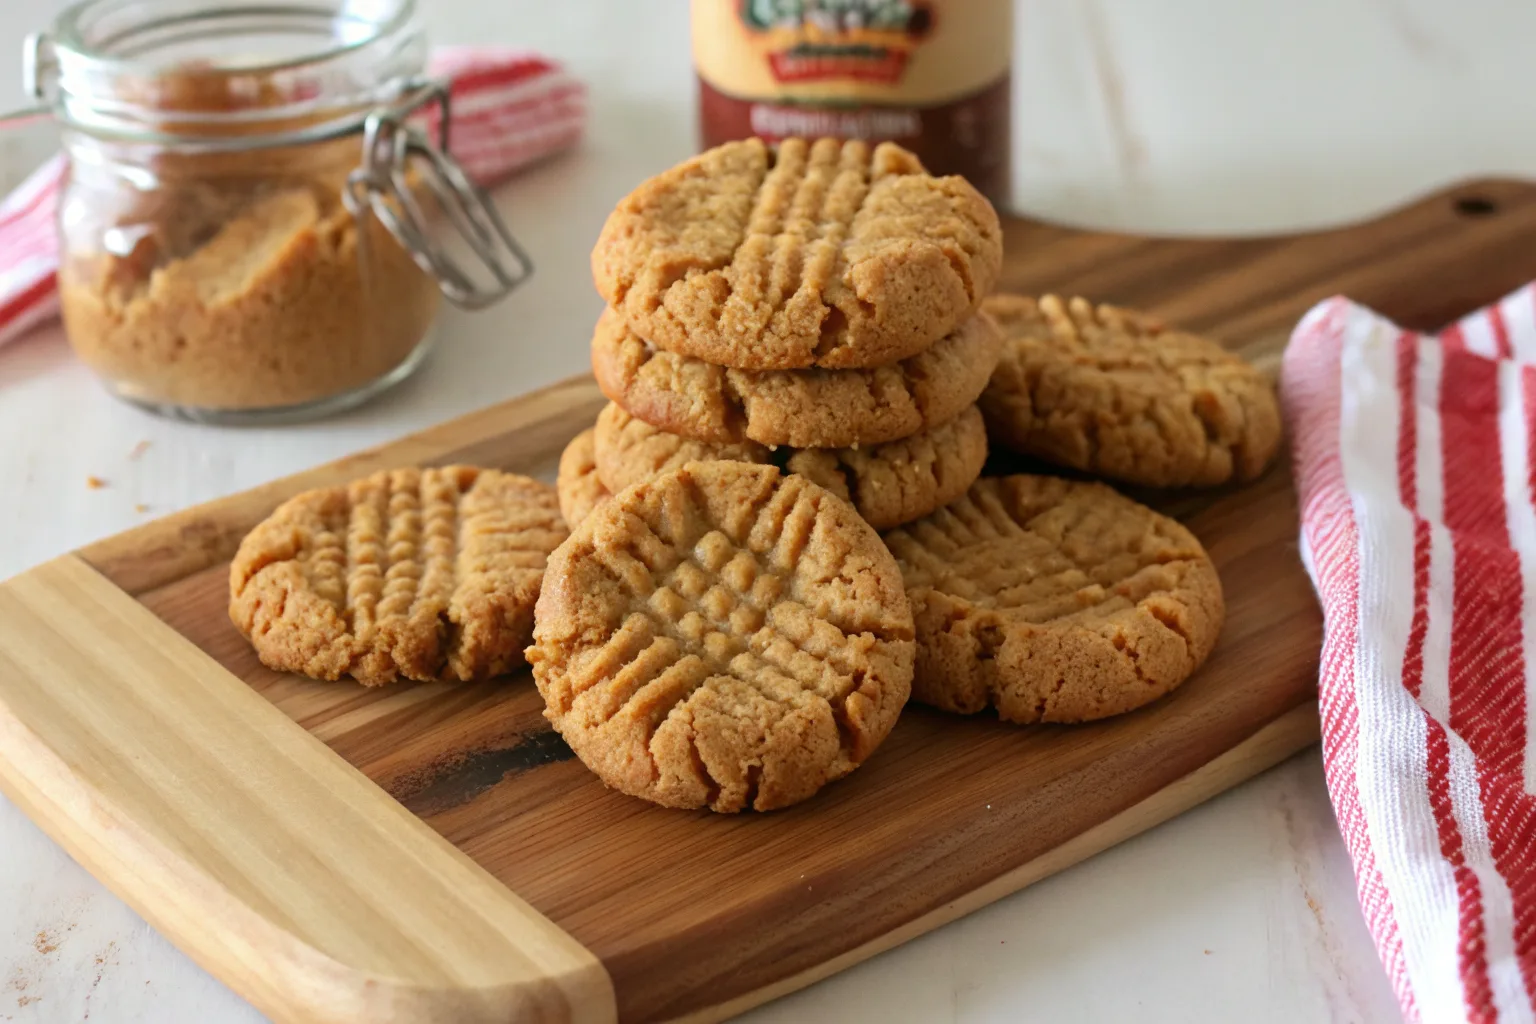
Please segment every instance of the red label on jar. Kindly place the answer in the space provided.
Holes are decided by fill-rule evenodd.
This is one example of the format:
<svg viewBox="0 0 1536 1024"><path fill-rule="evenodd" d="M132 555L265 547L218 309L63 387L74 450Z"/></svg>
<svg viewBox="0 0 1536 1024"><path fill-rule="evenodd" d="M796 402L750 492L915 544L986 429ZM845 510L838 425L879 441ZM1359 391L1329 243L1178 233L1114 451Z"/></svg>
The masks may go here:
<svg viewBox="0 0 1536 1024"><path fill-rule="evenodd" d="M907 54L900 52L886 52L875 54L861 54L852 56L826 53L785 51L768 54L769 65L775 78L781 82L809 82L842 79L886 83L898 82L906 65Z"/></svg>

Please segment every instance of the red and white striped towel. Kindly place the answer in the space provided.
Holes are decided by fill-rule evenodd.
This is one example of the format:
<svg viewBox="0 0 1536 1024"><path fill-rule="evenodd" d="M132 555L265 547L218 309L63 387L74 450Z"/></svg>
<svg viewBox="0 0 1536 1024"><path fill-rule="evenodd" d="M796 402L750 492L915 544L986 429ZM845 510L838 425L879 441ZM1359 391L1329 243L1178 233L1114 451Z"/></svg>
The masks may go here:
<svg viewBox="0 0 1536 1024"><path fill-rule="evenodd" d="M433 52L430 73L450 82L452 102L451 151L472 178L483 185L493 185L525 166L579 143L586 123L586 87L555 63L534 53L502 47L445 47ZM66 167L61 155L44 164L0 203L0 346L59 313L55 282L58 258L54 220L58 190Z"/></svg>
<svg viewBox="0 0 1536 1024"><path fill-rule="evenodd" d="M1529 286L1433 337L1404 331L1370 311L1337 297L1317 306L1299 324L1284 357L1283 388L1302 510L1302 552L1322 601L1326 623L1320 680L1327 782L1355 869L1362 908L1406 1017L1414 1021L1533 1021L1536 1004L1536 502L1536 286Z"/></svg>

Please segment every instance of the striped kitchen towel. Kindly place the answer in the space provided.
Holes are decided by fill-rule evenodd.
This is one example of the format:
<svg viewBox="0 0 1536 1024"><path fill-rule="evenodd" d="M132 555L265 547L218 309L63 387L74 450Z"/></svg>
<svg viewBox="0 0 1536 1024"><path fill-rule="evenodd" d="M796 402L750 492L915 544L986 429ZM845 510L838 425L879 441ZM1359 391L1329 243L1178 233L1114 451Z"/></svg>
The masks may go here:
<svg viewBox="0 0 1536 1024"><path fill-rule="evenodd" d="M1320 678L1326 782L1354 865L1362 908L1406 1017L1417 1022L1533 1021L1536 1004L1536 440L1536 286L1529 286L1435 336L1409 332L1340 297L1324 302L1302 319L1285 354L1282 379L1302 512L1302 553L1322 601L1326 624Z"/></svg>
<svg viewBox="0 0 1536 1024"><path fill-rule="evenodd" d="M575 145L583 135L586 119L586 87L555 63L536 54L504 47L444 47L433 51L430 73L450 83L452 102L451 151L472 178L483 185L494 185L520 168ZM37 170L0 203L0 345L59 315L54 276L59 262L55 226L56 200L65 169L63 158L57 155Z"/></svg>

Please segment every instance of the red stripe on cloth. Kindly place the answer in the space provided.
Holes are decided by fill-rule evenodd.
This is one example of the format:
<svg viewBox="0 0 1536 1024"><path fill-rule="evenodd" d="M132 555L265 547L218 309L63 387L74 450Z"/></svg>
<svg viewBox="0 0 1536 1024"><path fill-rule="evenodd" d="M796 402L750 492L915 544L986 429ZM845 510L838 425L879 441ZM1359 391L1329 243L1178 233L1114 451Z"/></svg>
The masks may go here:
<svg viewBox="0 0 1536 1024"><path fill-rule="evenodd" d="M1536 366L1523 366L1520 371L1520 380L1523 404L1526 438L1526 450L1528 454L1527 481L1527 498L1536 506Z"/></svg>
<svg viewBox="0 0 1536 1024"><path fill-rule="evenodd" d="M1454 581L1449 675L1450 727L1468 744L1473 754L1495 868L1510 887L1514 916L1514 941L1529 998L1536 999L1536 870L1531 858L1535 801L1508 783L1523 773L1525 705L1522 641L1523 596L1518 555L1510 546L1503 490L1502 459L1498 429L1498 363L1461 352L1446 355L1440 399L1445 486L1445 523L1453 533Z"/></svg>
<svg viewBox="0 0 1536 1024"><path fill-rule="evenodd" d="M1440 334L1439 339L1448 356L1453 352L1467 352L1467 344L1460 325L1451 325Z"/></svg>
<svg viewBox="0 0 1536 1024"><path fill-rule="evenodd" d="M1405 508L1417 510L1417 480L1416 475L1417 433L1416 377L1418 362L1419 337L1411 332L1402 332L1396 340L1396 384L1399 397L1400 415L1398 427L1398 478L1400 499Z"/></svg>
<svg viewBox="0 0 1536 1024"><path fill-rule="evenodd" d="M46 215L39 215L5 227L0 233L0 257L13 267L29 258L39 256L52 258L56 257L58 245L57 226L50 210Z"/></svg>
<svg viewBox="0 0 1536 1024"><path fill-rule="evenodd" d="M526 147L554 150L558 146L548 141L557 129L572 125L579 133L585 120L586 110L579 104L570 104L511 115L496 111L483 112L472 117L453 119L448 150L457 158L463 153L474 149ZM434 118L425 121L424 128L429 134L437 132L438 120Z"/></svg>
<svg viewBox="0 0 1536 1024"><path fill-rule="evenodd" d="M1487 314L1492 335L1495 341L1497 359L1510 359L1514 354L1506 320L1498 304L1488 307Z"/></svg>
<svg viewBox="0 0 1536 1024"><path fill-rule="evenodd" d="M579 141L582 130L580 124L573 124L552 126L542 131L539 138L520 142L509 140L468 144L455 147L454 156L468 169L472 163L490 163L503 169L510 167L520 168L545 157L555 155Z"/></svg>
<svg viewBox="0 0 1536 1024"><path fill-rule="evenodd" d="M589 92L585 83L562 74L549 74L541 77L480 90L460 96L456 94L455 116L462 109L467 116L482 110L521 109L535 104L585 98Z"/></svg>
<svg viewBox="0 0 1536 1024"><path fill-rule="evenodd" d="M1514 950L1527 1000L1536 1006L1536 924L1532 915L1536 900L1536 799L1524 792L1519 774L1499 774L1486 769L1482 758L1477 758L1480 791L1485 810L1495 867L1508 885L1514 912L1513 932Z"/></svg>
<svg viewBox="0 0 1536 1024"><path fill-rule="evenodd" d="M1484 800L1489 816L1504 816L1509 827L1500 831L1514 834L1503 844L1514 852L1506 856L1499 866L1511 890L1515 906L1515 951L1528 998L1536 1005L1536 936L1531 919L1532 908L1536 900L1536 868L1531 858L1536 849L1536 800L1527 790L1522 767L1515 767L1492 788L1500 791L1492 802L1485 792ZM1520 388L1526 437L1527 464L1525 473L1527 484L1526 499L1536 506L1536 366L1525 365L1520 368ZM1529 617L1529 607L1520 605L1526 612L1522 620ZM1528 288L1533 297L1536 302L1536 289ZM1532 738L1526 735L1521 741L1528 744ZM1536 599L1536 595L1524 595L1528 599Z"/></svg>
<svg viewBox="0 0 1536 1024"><path fill-rule="evenodd" d="M1449 791L1449 751L1444 728L1422 708L1416 709L1426 724L1426 793L1442 857L1451 865L1457 900L1457 941L1458 973L1469 1021L1481 1024L1497 1020L1486 954L1486 925L1480 883L1465 862L1462 838ZM1424 645L1428 633L1431 556L1431 524L1419 514L1417 469L1418 431L1417 376L1421 338L1410 331L1398 336L1396 381L1399 398L1398 467L1399 497L1403 507L1414 514L1412 614L1403 656L1402 684L1417 701L1421 693L1424 673ZM1414 780L1403 780L1405 785L1415 785Z"/></svg>
<svg viewBox="0 0 1536 1024"><path fill-rule="evenodd" d="M53 198L66 176L68 167L61 155L56 155L35 170L8 194L0 205L0 226L12 223L28 215L42 204ZM49 210L45 216L51 219L53 210Z"/></svg>
<svg viewBox="0 0 1536 1024"><path fill-rule="evenodd" d="M1424 713L1427 729L1427 770L1430 805L1439 835L1441 853L1452 867L1459 907L1456 952L1468 1022L1472 1024L1491 1024L1498 1019L1488 970L1485 923L1481 887L1476 876L1465 862L1461 835L1455 818L1449 784L1450 769L1448 740L1443 726Z"/></svg>
<svg viewBox="0 0 1536 1024"><path fill-rule="evenodd" d="M530 57L505 66L491 66L458 72L454 77L451 86L451 92L456 96L475 92L536 78L548 72L557 70L558 66L540 58Z"/></svg>
<svg viewBox="0 0 1536 1024"><path fill-rule="evenodd" d="M37 212L43 212L50 221L53 215L52 206L56 200L59 183L55 181L42 188L25 203L0 215L0 229L8 227Z"/></svg>
<svg viewBox="0 0 1536 1024"><path fill-rule="evenodd" d="M21 291L7 298L0 306L0 325L4 325L30 307L47 299L56 289L56 275L49 273Z"/></svg>
<svg viewBox="0 0 1536 1024"><path fill-rule="evenodd" d="M511 104L493 106L453 114L452 127L462 137L470 137L495 131L505 125L527 124L535 128L541 123L569 118L579 118L586 113L585 95L580 89L568 94L543 96ZM429 126L436 124L437 114L428 115Z"/></svg>
<svg viewBox="0 0 1536 1024"><path fill-rule="evenodd" d="M1483 539L1488 544L1508 550L1509 540L1502 489L1501 457L1497 423L1498 405L1498 365L1489 359L1459 349L1445 354L1439 403L1444 471L1445 526L1460 538L1464 535Z"/></svg>
<svg viewBox="0 0 1536 1024"><path fill-rule="evenodd" d="M1413 611L1403 661L1403 686L1418 700L1422 689L1424 662L1424 644L1428 631L1428 600L1431 556L1431 526L1426 520L1416 516L1414 528L1413 571ZM1442 830L1442 844L1446 841Z"/></svg>
<svg viewBox="0 0 1536 1024"><path fill-rule="evenodd" d="M494 101L484 99L468 109L455 108L452 112L453 127L477 127L492 118L559 112L563 115L569 112L581 113L585 111L586 88L580 83L567 83L517 98L498 98ZM430 123L434 123L440 116L439 108L433 107L424 112L423 116Z"/></svg>
<svg viewBox="0 0 1536 1024"><path fill-rule="evenodd" d="M0 230L33 218L39 218L51 224L54 219L54 207L58 199L58 183L55 181L21 206L0 215Z"/></svg>

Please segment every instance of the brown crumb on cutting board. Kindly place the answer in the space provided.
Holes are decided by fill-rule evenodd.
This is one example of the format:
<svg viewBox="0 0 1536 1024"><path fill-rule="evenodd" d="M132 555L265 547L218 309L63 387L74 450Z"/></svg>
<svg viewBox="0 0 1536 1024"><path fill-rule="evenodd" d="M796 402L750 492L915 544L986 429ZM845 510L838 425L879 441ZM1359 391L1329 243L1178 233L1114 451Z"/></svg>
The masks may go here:
<svg viewBox="0 0 1536 1024"><path fill-rule="evenodd" d="M86 478L86 484L89 489L94 490L102 489L108 486L107 481L94 475L88 475Z"/></svg>

